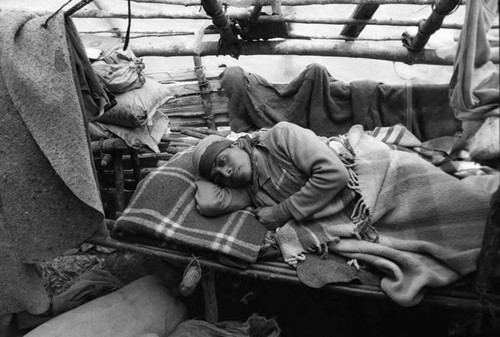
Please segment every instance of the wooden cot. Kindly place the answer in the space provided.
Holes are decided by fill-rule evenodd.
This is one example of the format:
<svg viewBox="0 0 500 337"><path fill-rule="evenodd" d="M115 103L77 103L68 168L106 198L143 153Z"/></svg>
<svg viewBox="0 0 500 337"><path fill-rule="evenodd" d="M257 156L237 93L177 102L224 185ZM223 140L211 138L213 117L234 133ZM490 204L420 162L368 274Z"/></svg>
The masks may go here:
<svg viewBox="0 0 500 337"><path fill-rule="evenodd" d="M207 106L211 106L210 110L214 118L209 118L220 128L228 125L227 97L219 93L220 84L217 70L208 75L198 69L180 71L178 79L175 84L168 84L176 94L176 98L162 106L161 110L170 118L172 132L159 143L161 154L131 149L121 140L116 138L92 142L92 147L95 157L108 218L107 222L110 227L125 208L133 194L138 182L156 167L159 161L167 161L176 153L192 145L189 137L200 138L209 134L214 130L206 126ZM500 295L488 291L492 287L493 273L489 260L497 249L497 233L495 226L498 222L498 192L496 199L492 199L492 207L485 234L483 250L479 264L479 269L473 285L469 290L457 290L452 287L429 290L420 305L429 305L461 311L481 312L486 315L500 312ZM301 285L296 272L283 262L258 262L245 269L232 268L199 255L198 260L202 268L238 275L242 277ZM116 249L151 255L188 266L193 260L193 254L149 245L120 241L112 238L93 237L88 242ZM337 293L368 298L389 300L379 287L359 284L329 284L322 289ZM214 307L213 278L207 280L203 280L204 288L212 305L207 307L207 318L215 322L217 315ZM101 161L103 154L108 152L110 161Z"/></svg>
<svg viewBox="0 0 500 337"><path fill-rule="evenodd" d="M164 78L158 77L159 81L171 88L176 97L159 109L169 117L171 134L165 136L159 145L161 153L130 149L120 138L91 142L109 225L125 208L139 181L156 167L159 161L166 161L190 144L186 136L198 138L228 124L227 98L219 93L220 85L218 77L222 69L204 69L202 59L203 55L215 55L219 52L217 42L202 42L196 54L188 44L180 44L174 39L155 44L139 38L131 40L130 46L137 56L185 56L193 59L193 69L172 71ZM337 25L344 25L341 36L324 33L320 40L293 39L293 34L283 41L246 41L241 45L241 55L312 55L336 57L360 57L409 63L453 65L453 59L439 56L434 50L424 48L429 36L438 28L460 29L462 25L443 23L442 19L446 13L433 13L424 24L410 20L376 20L371 18L378 7L387 4L403 4L398 0L367 1L357 0L282 0L282 5L297 6L316 4L355 4L356 8L350 18L344 19L318 20L285 14L280 18L260 16L258 22L301 22ZM500 313L500 294L493 293L493 271L499 246L500 220L498 190L492 199L477 273L473 284L468 291L446 288L429 290L420 305L429 305L456 310L482 313L486 317ZM199 261L202 267L220 272L279 283L301 284L294 271L281 262L258 262L243 270L232 268L200 256ZM394 48L389 50L378 46L377 38L360 38L361 31L371 25L417 26L424 28L406 42L411 48ZM117 249L152 255L187 265L192 261L192 254L141 244L122 242L111 238L93 237L87 242ZM389 300L379 287L354 284L330 284L321 289L351 296L383 300ZM191 11L181 14L166 11L148 12L132 11L131 18L144 19L196 19L211 20L206 14ZM67 13L75 18L99 18L105 20L128 17L129 13L117 9L83 10L76 9ZM213 275L202 280L207 300L207 321L217 321L217 308L209 304L215 302ZM201 5L199 1L151 0L134 0L141 3L161 3L188 8ZM438 12L444 7L453 8L465 4L460 1L438 1L435 8ZM412 0L404 3L418 5L433 5L436 1ZM252 11L237 11L231 17L249 18ZM163 36L193 33L180 31L162 32ZM161 33L133 31L139 36L143 34L150 36ZM93 30L81 33L105 33ZM498 54L491 57L498 62Z"/></svg>

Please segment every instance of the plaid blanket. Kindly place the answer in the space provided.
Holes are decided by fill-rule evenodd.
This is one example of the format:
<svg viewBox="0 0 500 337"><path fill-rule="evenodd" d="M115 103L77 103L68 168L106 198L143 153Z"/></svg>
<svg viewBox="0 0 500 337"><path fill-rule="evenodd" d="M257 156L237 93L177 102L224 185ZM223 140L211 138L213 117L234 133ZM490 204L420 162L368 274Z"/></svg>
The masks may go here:
<svg viewBox="0 0 500 337"><path fill-rule="evenodd" d="M349 258L361 260L379 268L386 275L381 282L381 288L397 303L408 306L418 303L426 287L444 286L475 270L489 207L489 192L473 189L413 153L393 150L388 145L369 135L359 125L352 127L346 137L355 155L354 164L349 168L351 175L351 186L361 195L355 206L334 214L327 214L322 218L299 222L291 221L277 231L276 238L284 259L295 264L304 259L303 253L317 253L326 254L329 249ZM359 240L356 218L360 214L369 220L363 225L371 230L372 240ZM337 151L343 156L342 148L336 147Z"/></svg>
<svg viewBox="0 0 500 337"><path fill-rule="evenodd" d="M266 230L255 218L250 211L242 210L221 216L212 218L203 217L196 209L195 198L196 187L195 182L196 178L192 165L192 151L188 150L174 156L168 163L158 168L141 181L132 199L122 215L115 223L111 236L120 237L124 234L158 238L183 245L188 248L207 250L226 254L248 262L254 262L264 241Z"/></svg>

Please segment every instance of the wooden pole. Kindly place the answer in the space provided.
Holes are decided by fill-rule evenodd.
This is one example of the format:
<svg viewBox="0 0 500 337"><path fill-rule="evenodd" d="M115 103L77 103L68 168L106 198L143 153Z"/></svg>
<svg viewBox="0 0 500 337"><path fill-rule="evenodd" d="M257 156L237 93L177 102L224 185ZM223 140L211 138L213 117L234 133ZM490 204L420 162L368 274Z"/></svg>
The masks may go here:
<svg viewBox="0 0 500 337"><path fill-rule="evenodd" d="M371 19L375 12L376 12L380 5L376 4L365 4L361 5L358 5L355 9L350 18L357 19L366 20ZM350 24L344 26L340 34L347 37L353 38L358 37L361 32L365 27L367 25L354 25Z"/></svg>
<svg viewBox="0 0 500 337"><path fill-rule="evenodd" d="M259 17L258 22L277 22L296 23L319 24L340 24L363 25L400 26L418 26L420 20L373 19L367 20L361 20L350 18L333 18L329 16L322 17L309 15L291 14L287 14L280 17L268 15ZM166 10L156 11L141 11L133 11L131 15L132 19L175 19L198 20L208 20L211 18L204 13L197 11L170 11ZM127 19L129 14L125 11L104 12L97 10L86 10L77 12L71 17L78 18L116 18ZM251 12L246 9L233 9L229 8L227 15L233 19L251 20ZM463 23L443 23L441 28L456 29L462 29ZM41 16L51 12L44 10L38 10L34 13ZM491 27L498 28L498 24Z"/></svg>
<svg viewBox="0 0 500 337"><path fill-rule="evenodd" d="M394 46L390 47L382 43L350 42L343 42L328 40L284 40L282 41L255 41L243 43L241 47L241 55L296 55L329 56L375 59L399 62L406 62L408 56L408 52L407 48ZM130 46L135 55L139 57L144 56L192 56L194 48L185 38L178 38L174 37L167 40L152 38L131 41ZM434 50L424 49L422 56L417 63L424 64L447 65L453 65L454 61L454 56L440 56ZM216 41L206 41L201 44L200 49L200 56L211 55L217 55L217 51L218 45ZM498 63L498 52L492 51L491 59L494 63Z"/></svg>
<svg viewBox="0 0 500 337"><path fill-rule="evenodd" d="M482 297L491 290L492 282L492 277L497 266L498 258L498 251L500 247L500 186L491 198L490 208L484 233L481 249L478 260L478 270L475 282L475 289Z"/></svg>
<svg viewBox="0 0 500 337"><path fill-rule="evenodd" d="M269 281L290 284L303 285L296 275L295 271L290 272L290 268L285 264L281 262L278 264L264 261L250 265L247 269L232 268L199 256L199 261L202 268L208 268L237 276ZM453 294L447 293L446 289L434 289L428 291L419 305L430 304L449 309L472 310L480 312L487 312L490 310L500 313L500 301L497 297L487 296L491 301L491 307L486 307L475 298L467 295L471 293L457 291ZM94 236L88 239L87 242L118 249L156 256L170 261L182 263L188 263L193 259L190 254L172 250L124 242L107 237ZM388 299L387 295L382 292L378 286L365 285L353 284L328 284L321 289L347 295L360 296L365 298L378 299ZM269 264L269 268L262 270L256 266L264 266Z"/></svg>
<svg viewBox="0 0 500 337"><path fill-rule="evenodd" d="M433 34L443 26L443 22L444 18L452 12L459 4L461 0L439 0L436 4L427 20L421 21L418 26L418 31L416 35L411 39L411 43L405 44L408 49L415 53L417 53L423 49L430 38L432 34ZM406 37L409 34L405 33Z"/></svg>
<svg viewBox="0 0 500 337"><path fill-rule="evenodd" d="M214 119L214 115L212 109L212 105L210 91L211 93L210 83L207 79L204 73L203 68L202 60L200 56L196 55L192 57L194 58L195 69L198 79L198 83L200 90L200 96L205 114L205 118L207 125L209 129L216 130L216 127Z"/></svg>
<svg viewBox="0 0 500 337"><path fill-rule="evenodd" d="M116 211L120 212L125 209L125 205L124 182L124 176L122 162L122 150L115 150L112 154L114 167L115 181L115 193Z"/></svg>
<svg viewBox="0 0 500 337"><path fill-rule="evenodd" d="M319 39L346 40L346 36L334 34L328 31L317 31L306 34L301 33L300 31L292 27L288 33L288 37L292 39ZM166 37L175 36L193 36L195 32L184 30L175 30L153 31L136 30L131 33L130 38ZM368 36L364 34L362 37L350 37L349 40L358 41L401 41L401 34L390 36ZM110 33L110 30L104 29L80 29L79 32L83 34L95 34ZM216 30L206 30L203 35L208 35L219 34ZM125 31L121 31L113 30L112 32L117 34L120 36L125 35Z"/></svg>

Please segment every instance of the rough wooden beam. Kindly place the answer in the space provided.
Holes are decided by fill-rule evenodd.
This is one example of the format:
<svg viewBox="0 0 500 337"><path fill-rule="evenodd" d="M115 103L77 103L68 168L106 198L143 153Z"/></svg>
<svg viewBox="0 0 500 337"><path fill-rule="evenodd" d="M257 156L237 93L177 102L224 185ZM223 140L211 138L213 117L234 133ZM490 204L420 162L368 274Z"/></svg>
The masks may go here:
<svg viewBox="0 0 500 337"><path fill-rule="evenodd" d="M380 6L379 4L365 4L361 5L357 5L350 18L356 19L363 20L371 19L374 14ZM354 25L350 24L344 26L340 34L347 37L358 37L361 32L365 27L367 25Z"/></svg>
<svg viewBox="0 0 500 337"><path fill-rule="evenodd" d="M284 40L282 41L256 41L243 43L241 49L241 55L296 55L329 56L363 58L385 60L399 62L406 62L408 55L408 50L403 47L388 47L385 43L347 42L341 42L329 40ZM151 38L131 41L130 47L137 56L192 56L194 48L185 38L173 39L162 39ZM418 63L425 64L448 65L453 65L453 56L449 56L443 57L437 54L435 50L425 49ZM202 43L200 47L201 52L200 55L217 55L218 43L215 41L208 41ZM491 59L494 63L498 63L498 50L495 54L493 51Z"/></svg>
<svg viewBox="0 0 500 337"><path fill-rule="evenodd" d="M300 31L292 27L288 33L288 37L294 39L323 39L342 40L346 40L345 36L334 34L328 31L316 31L306 34L301 33ZM130 38L134 39L136 38L159 37L182 36L194 36L194 31L178 30L152 31L142 31L136 30L135 32L131 32ZM352 37L348 40L359 41L401 41L401 34L397 35L389 36L373 36L375 35L368 36L364 35L361 37ZM90 30L80 29L78 33L85 34L89 34L116 33L120 36L124 36L126 31L112 31L104 29L88 29ZM212 30L204 32L204 35L209 35L220 34L216 31ZM491 41L498 43L498 39L491 39Z"/></svg>

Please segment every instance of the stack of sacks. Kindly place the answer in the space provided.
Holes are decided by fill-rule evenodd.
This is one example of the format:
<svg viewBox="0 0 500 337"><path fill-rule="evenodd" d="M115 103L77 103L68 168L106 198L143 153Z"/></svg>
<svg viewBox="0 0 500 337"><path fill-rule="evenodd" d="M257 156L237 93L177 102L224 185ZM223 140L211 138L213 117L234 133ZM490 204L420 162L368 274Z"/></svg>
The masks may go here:
<svg viewBox="0 0 500 337"><path fill-rule="evenodd" d="M140 149L146 147L157 153L160 152L158 144L168 128L168 117L158 112L158 108L173 97L168 88L152 78L143 75L144 63L129 50L116 49L110 54L92 63L94 71L109 91L115 95L116 105L105 112L89 125L89 129L92 140L99 140L105 138L118 137L124 140L127 145L135 149Z"/></svg>

